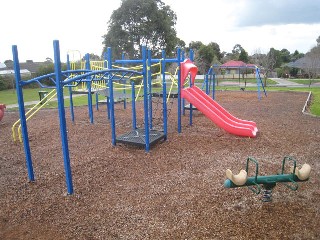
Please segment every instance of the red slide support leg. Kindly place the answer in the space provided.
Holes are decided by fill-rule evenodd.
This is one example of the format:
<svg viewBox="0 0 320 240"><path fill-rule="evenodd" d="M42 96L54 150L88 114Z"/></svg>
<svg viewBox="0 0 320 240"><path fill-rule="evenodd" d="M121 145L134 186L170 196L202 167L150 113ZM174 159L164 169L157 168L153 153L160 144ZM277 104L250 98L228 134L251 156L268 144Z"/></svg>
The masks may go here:
<svg viewBox="0 0 320 240"><path fill-rule="evenodd" d="M4 115L4 109L7 107L3 104L0 104L0 121L1 121Z"/></svg>

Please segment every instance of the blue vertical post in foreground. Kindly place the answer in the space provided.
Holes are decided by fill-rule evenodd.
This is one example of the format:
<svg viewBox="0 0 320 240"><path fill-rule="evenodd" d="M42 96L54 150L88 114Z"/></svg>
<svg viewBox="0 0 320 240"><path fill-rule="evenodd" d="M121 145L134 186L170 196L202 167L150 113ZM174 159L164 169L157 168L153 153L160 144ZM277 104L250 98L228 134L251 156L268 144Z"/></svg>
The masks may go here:
<svg viewBox="0 0 320 240"><path fill-rule="evenodd" d="M178 133L181 133L181 87L182 89L181 82L181 78L180 74L181 70L180 68L181 58L181 50L179 47L177 50L177 59L178 69L177 73L178 77Z"/></svg>
<svg viewBox="0 0 320 240"><path fill-rule="evenodd" d="M193 118L193 107L191 103L188 104L190 104L189 107L190 105L189 120L189 125L192 126L193 120L192 122ZM191 61L195 60L194 59L194 53L190 48L190 52L189 55L191 56L189 56ZM195 84L195 82L193 83L192 82L192 80L190 76L190 81L189 86L192 87L192 83L193 84ZM196 81L196 79L194 80Z"/></svg>
<svg viewBox="0 0 320 240"><path fill-rule="evenodd" d="M110 100L108 92L109 91L108 87L108 83L106 79L105 84L106 82L105 86L106 84L106 98L107 114L107 118L110 119ZM105 69L109 69L107 57L107 52L104 52L104 67ZM111 65L112 67L112 64Z"/></svg>
<svg viewBox="0 0 320 240"><path fill-rule="evenodd" d="M166 54L164 50L162 52L162 63L161 61L162 66L161 67L162 71L163 91L162 90L163 96L163 122L164 136L165 134L164 140L167 140L167 93L166 76L165 72L166 64L166 60L165 62Z"/></svg>
<svg viewBox="0 0 320 240"><path fill-rule="evenodd" d="M56 87L58 103L58 107L60 123L60 132L62 144L62 148L64 161L65 174L66 178L66 182L68 194L73 194L73 190L72 177L70 162L68 143L67 134L67 129L66 124L64 104L63 87L63 81L61 75L61 69L60 52L59 43L58 39L53 41L54 53L54 61L56 81Z"/></svg>
<svg viewBox="0 0 320 240"><path fill-rule="evenodd" d="M24 149L26 158L26 162L29 180L30 181L34 181L34 174L32 161L30 148L28 135L26 119L24 106L24 102L22 90L20 70L19 60L18 55L17 46L13 44L12 49L14 65L14 70L16 83L17 95L19 107L20 120L22 131Z"/></svg>
<svg viewBox="0 0 320 240"><path fill-rule="evenodd" d="M124 99L123 105L124 103L124 109L126 109L127 100L126 93L126 86L125 88L126 83L126 79L125 78L121 81L124 81L123 93L124 98L123 101ZM125 54L123 51L122 56L122 60L125 60ZM126 67L125 66L124 62L123 64L122 62L122 68Z"/></svg>
<svg viewBox="0 0 320 240"><path fill-rule="evenodd" d="M148 105L149 113L149 128L151 129L153 128L153 124L152 117L153 119L152 102L152 80L151 63L151 59L152 59L151 55L151 51L149 48L147 51L147 74L149 94L148 97L149 107Z"/></svg>
<svg viewBox="0 0 320 240"><path fill-rule="evenodd" d="M144 114L145 132L145 144L146 144L145 148L148 153L150 149L149 132L149 117L148 98L148 94L149 96L150 92L148 92L148 81L147 76L148 72L146 60L147 60L146 55L147 54L145 45L142 48L142 52L143 70L143 77L144 95Z"/></svg>
<svg viewBox="0 0 320 240"><path fill-rule="evenodd" d="M109 91L109 103L110 119L111 123L112 141L112 145L116 146L116 131L114 110L114 106L113 87L113 79L111 74L110 72L108 81ZM111 69L112 67L112 50L109 46L107 49L107 53L108 69Z"/></svg>
<svg viewBox="0 0 320 240"><path fill-rule="evenodd" d="M131 82L132 90L132 129L135 130L137 129L136 122L136 113L135 98L135 85L134 81Z"/></svg>

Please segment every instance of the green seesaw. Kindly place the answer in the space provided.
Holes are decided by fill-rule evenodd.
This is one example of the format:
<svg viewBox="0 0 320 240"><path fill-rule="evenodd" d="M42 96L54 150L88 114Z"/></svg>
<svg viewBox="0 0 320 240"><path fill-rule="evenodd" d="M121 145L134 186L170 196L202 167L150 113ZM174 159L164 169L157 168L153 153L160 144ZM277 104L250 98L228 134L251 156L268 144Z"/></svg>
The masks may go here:
<svg viewBox="0 0 320 240"><path fill-rule="evenodd" d="M308 180L310 175L311 169L310 164L305 164L299 169L297 168L295 159L289 156L283 158L281 172L282 173L275 175L259 176L258 173L259 167L258 162L254 158L248 157L246 164L246 170L241 170L239 174L234 175L230 169L227 169L226 172L227 180L225 180L224 186L227 188L231 188L242 187L246 186L255 193L258 194L261 192L261 184L263 187L263 192L262 201L267 202L272 201L272 190L278 182L283 183L289 188L294 191L298 189L298 182L303 182ZM249 165L250 162L254 164L255 169L255 173L253 177L248 177ZM285 173L285 168L288 161L292 162L289 173Z"/></svg>

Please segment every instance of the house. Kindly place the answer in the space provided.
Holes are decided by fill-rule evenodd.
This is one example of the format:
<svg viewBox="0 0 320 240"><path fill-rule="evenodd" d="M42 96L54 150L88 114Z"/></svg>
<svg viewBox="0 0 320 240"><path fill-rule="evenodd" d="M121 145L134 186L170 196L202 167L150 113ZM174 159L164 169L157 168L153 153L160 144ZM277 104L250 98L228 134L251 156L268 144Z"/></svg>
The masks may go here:
<svg viewBox="0 0 320 240"><path fill-rule="evenodd" d="M245 63L242 61L231 60L219 66L220 69L223 76L223 78L240 78L240 75L244 75L241 77L250 78L255 78L255 74L254 76L256 66L253 64L249 64Z"/></svg>
<svg viewBox="0 0 320 240"><path fill-rule="evenodd" d="M305 56L293 62L287 63L285 66L299 69L297 76L303 77L304 74L307 78L308 76L308 74L317 75L319 76L320 74L320 61L319 59L314 57L314 58L307 56Z"/></svg>
<svg viewBox="0 0 320 240"><path fill-rule="evenodd" d="M33 62L33 60L28 60L25 62L21 62L20 65L20 71L22 76L25 77L31 77L35 76L40 67L41 66L47 63L43 62ZM2 63L0 63L0 76L10 76L14 75L14 66L13 61L6 61L6 64Z"/></svg>

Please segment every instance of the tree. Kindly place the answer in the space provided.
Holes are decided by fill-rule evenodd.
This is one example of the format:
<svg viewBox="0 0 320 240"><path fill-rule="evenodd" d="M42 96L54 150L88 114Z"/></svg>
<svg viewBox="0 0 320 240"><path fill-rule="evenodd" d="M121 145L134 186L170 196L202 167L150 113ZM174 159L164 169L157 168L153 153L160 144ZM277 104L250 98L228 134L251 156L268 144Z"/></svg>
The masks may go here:
<svg viewBox="0 0 320 240"><path fill-rule="evenodd" d="M206 73L213 63L214 64L220 64L219 60L221 59L223 55L221 54L219 45L217 43L211 42L207 45L204 44L200 41L193 41L189 43L189 47L187 49L188 52L191 48L194 52L194 59L195 63L198 67L200 73Z"/></svg>
<svg viewBox="0 0 320 240"><path fill-rule="evenodd" d="M239 55L240 55L242 49L243 49L241 45L240 44L236 44L233 48L232 53L233 59L239 59Z"/></svg>
<svg viewBox="0 0 320 240"><path fill-rule="evenodd" d="M93 53L90 53L89 56L90 60L96 61L100 61L101 59L99 56ZM85 62L86 58L85 55L84 57L83 55L82 60L84 60Z"/></svg>
<svg viewBox="0 0 320 240"><path fill-rule="evenodd" d="M202 45L199 50L198 53L197 59L199 71L202 73L206 73L210 67L213 60L215 56L215 52L214 52L213 48L208 45Z"/></svg>
<svg viewBox="0 0 320 240"><path fill-rule="evenodd" d="M242 48L240 52L238 60L240 61L244 61L242 62L248 63L249 61L249 57L247 52Z"/></svg>
<svg viewBox="0 0 320 240"><path fill-rule="evenodd" d="M262 65L264 69L264 84L266 87L267 78L269 74L273 71L276 65L277 61L277 50L273 49L275 48L270 48L269 52L263 60Z"/></svg>
<svg viewBox="0 0 320 240"><path fill-rule="evenodd" d="M13 60L6 60L5 59L4 64L9 65L13 65Z"/></svg>
<svg viewBox="0 0 320 240"><path fill-rule="evenodd" d="M191 48L194 52L195 51L200 50L201 46L205 45L200 41L192 41L189 43L189 47L185 50L190 51Z"/></svg>
<svg viewBox="0 0 320 240"><path fill-rule="evenodd" d="M206 46L200 41L191 41L186 49L187 56L191 49L194 53L194 63L197 65L200 72L203 72L204 70L202 59L199 55L199 52L202 46Z"/></svg>
<svg viewBox="0 0 320 240"><path fill-rule="evenodd" d="M177 39L177 47L182 48L180 49L184 49L186 47L186 43L182 40L178 38Z"/></svg>
<svg viewBox="0 0 320 240"><path fill-rule="evenodd" d="M261 53L261 48L260 50L259 48L254 50L254 54L251 56L250 57L250 62L251 62L258 66L258 67L263 66L264 61L265 61L264 59L266 58L266 54Z"/></svg>
<svg viewBox="0 0 320 240"><path fill-rule="evenodd" d="M290 51L286 49L282 49L280 52L280 56L281 64L284 63L289 63L291 59L290 56Z"/></svg>
<svg viewBox="0 0 320 240"><path fill-rule="evenodd" d="M300 58L304 57L305 54L303 53L299 53L298 49L297 51L296 49L293 54L290 55L290 61L293 61L291 62L295 61Z"/></svg>
<svg viewBox="0 0 320 240"><path fill-rule="evenodd" d="M222 60L220 59L224 56L223 55L221 52L220 47L217 43L213 42L210 42L207 46L211 48L213 50L214 54L218 60Z"/></svg>
<svg viewBox="0 0 320 240"><path fill-rule="evenodd" d="M140 56L141 46L144 45L151 49L153 54L158 58L161 54L161 50L164 49L169 56L172 55L175 48L178 42L181 43L177 37L176 34L175 26L177 18L175 13L166 5L160 0L122 0L121 6L116 10L114 10L108 23L109 25L107 34L103 36L104 40L103 42L104 46L103 51L104 53L108 47L112 47L113 55L120 59L122 52L126 52L129 58L135 58Z"/></svg>
<svg viewBox="0 0 320 240"><path fill-rule="evenodd" d="M309 88L311 85L313 77L314 79L320 72L320 45L318 45L314 47L306 54L306 70L309 77Z"/></svg>

